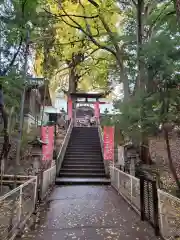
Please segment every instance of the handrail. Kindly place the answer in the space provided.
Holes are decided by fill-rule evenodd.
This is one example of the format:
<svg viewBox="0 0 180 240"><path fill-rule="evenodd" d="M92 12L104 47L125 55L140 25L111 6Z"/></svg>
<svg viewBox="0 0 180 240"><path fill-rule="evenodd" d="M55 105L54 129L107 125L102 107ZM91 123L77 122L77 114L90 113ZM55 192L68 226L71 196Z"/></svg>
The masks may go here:
<svg viewBox="0 0 180 240"><path fill-rule="evenodd" d="M52 166L52 167L48 169L43 172L43 176L41 186L41 193L40 197L42 201L45 197L46 197L49 192L49 190L53 185L55 183L56 173L56 165Z"/></svg>
<svg viewBox="0 0 180 240"><path fill-rule="evenodd" d="M4 195L0 197L0 202L8 197L14 193L18 191L22 188L26 186L30 183L36 180L37 182L37 178L38 177L34 176L33 177L19 186L14 189L10 191Z"/></svg>
<svg viewBox="0 0 180 240"><path fill-rule="evenodd" d="M111 184L118 192L131 206L139 215L140 213L140 180L137 178L129 174L125 173L116 167L114 166L110 166L111 174ZM138 187L138 191L135 186L137 184L139 188Z"/></svg>
<svg viewBox="0 0 180 240"><path fill-rule="evenodd" d="M132 179L137 180L138 178L132 175L122 171L116 167L110 166L110 168L114 168L115 169L123 175L127 176L127 177L131 176Z"/></svg>
<svg viewBox="0 0 180 240"><path fill-rule="evenodd" d="M171 194L160 189L158 189L158 192L166 196L167 197L171 198L173 201L178 201L176 202L180 203L180 199L178 197L174 196Z"/></svg>
<svg viewBox="0 0 180 240"><path fill-rule="evenodd" d="M34 175L26 175L28 176L24 175L10 175L6 174L2 176L4 177L17 178L28 178L26 179L30 178L29 179L34 177Z"/></svg>
<svg viewBox="0 0 180 240"><path fill-rule="evenodd" d="M72 119L70 123L64 139L59 152L57 158L57 164L56 162L57 170L57 174L59 173L61 166L65 153L70 137L73 127L73 121Z"/></svg>
<svg viewBox="0 0 180 240"><path fill-rule="evenodd" d="M158 200L158 206L159 212L158 210L159 218L159 224L161 235L165 240L175 239L175 236L180 236L180 230L179 226L180 218L180 199L164 191L159 188L157 188L158 197L157 202ZM111 172L111 184L118 192L131 206L140 216L141 212L141 200L140 179L137 178L127 173L125 173L119 169L113 166L110 166Z"/></svg>
<svg viewBox="0 0 180 240"><path fill-rule="evenodd" d="M35 176L30 179L22 184L11 191L0 197L0 208L1 212L7 213L1 216L0 227L1 231L0 234L0 238L6 240L14 240L19 231L21 231L24 226L26 223L30 218L35 209L36 200L37 188L37 177Z"/></svg>
<svg viewBox="0 0 180 240"><path fill-rule="evenodd" d="M100 140L101 150L103 155L104 150L103 143L103 133L101 125L98 123L97 127L98 125L98 132Z"/></svg>

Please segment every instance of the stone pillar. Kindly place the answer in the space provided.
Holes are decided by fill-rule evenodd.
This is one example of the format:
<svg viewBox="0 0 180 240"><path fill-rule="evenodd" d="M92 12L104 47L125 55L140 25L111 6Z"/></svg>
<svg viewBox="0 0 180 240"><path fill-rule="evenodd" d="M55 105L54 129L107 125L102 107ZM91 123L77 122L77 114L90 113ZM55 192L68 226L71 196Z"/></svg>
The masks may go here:
<svg viewBox="0 0 180 240"><path fill-rule="evenodd" d="M136 158L134 155L132 158L131 156L130 169L130 174L133 176L135 176L135 162Z"/></svg>
<svg viewBox="0 0 180 240"><path fill-rule="evenodd" d="M118 159L117 163L118 167L124 168L125 163L124 158L124 146L120 146L119 144L118 149Z"/></svg>

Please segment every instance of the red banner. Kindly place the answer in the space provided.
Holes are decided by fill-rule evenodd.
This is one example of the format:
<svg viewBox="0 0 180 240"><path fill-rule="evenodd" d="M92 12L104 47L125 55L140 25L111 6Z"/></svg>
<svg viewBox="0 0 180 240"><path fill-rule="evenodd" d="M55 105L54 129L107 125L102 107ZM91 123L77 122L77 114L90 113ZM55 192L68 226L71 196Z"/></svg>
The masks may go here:
<svg viewBox="0 0 180 240"><path fill-rule="evenodd" d="M68 119L72 119L72 101L69 97L68 102Z"/></svg>
<svg viewBox="0 0 180 240"><path fill-rule="evenodd" d="M46 144L42 146L42 159L43 161L52 160L53 158L54 142L54 126L45 126L41 128L42 141L46 143Z"/></svg>
<svg viewBox="0 0 180 240"><path fill-rule="evenodd" d="M104 127L104 160L110 160L114 161L114 127L109 126L105 126L107 127Z"/></svg>
<svg viewBox="0 0 180 240"><path fill-rule="evenodd" d="M99 106L99 102L95 102L94 104L95 116L97 118L99 118L100 112Z"/></svg>

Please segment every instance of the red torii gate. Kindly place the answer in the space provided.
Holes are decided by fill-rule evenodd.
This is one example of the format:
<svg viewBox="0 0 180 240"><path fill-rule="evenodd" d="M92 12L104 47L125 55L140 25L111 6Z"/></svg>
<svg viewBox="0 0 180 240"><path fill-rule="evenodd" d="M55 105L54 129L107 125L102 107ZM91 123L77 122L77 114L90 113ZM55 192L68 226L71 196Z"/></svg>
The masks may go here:
<svg viewBox="0 0 180 240"><path fill-rule="evenodd" d="M100 98L103 98L107 95L104 93L88 93L78 92L76 93L71 93L68 99L68 114L69 118L73 118L75 121L76 117L76 110L78 105L81 104L83 105L81 106L85 106L89 105L89 106L93 104L94 106L95 116L98 120L100 113L99 104L105 104L107 103L103 101L99 101ZM92 99L95 99L95 101L90 100ZM82 100L85 99L84 101ZM73 113L74 111L74 115Z"/></svg>

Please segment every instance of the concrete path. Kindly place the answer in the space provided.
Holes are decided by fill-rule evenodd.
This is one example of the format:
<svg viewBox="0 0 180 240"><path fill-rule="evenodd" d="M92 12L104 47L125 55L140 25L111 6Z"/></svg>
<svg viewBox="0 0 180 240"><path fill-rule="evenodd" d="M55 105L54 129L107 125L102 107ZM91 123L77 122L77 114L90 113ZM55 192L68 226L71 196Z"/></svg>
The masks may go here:
<svg viewBox="0 0 180 240"><path fill-rule="evenodd" d="M39 220L39 222L32 226L30 231L24 234L18 239L31 240L33 239L38 240L112 240L154 240L159 239L154 236L154 232L148 224L140 221L140 218L116 192L112 187L108 186L67 186L63 187L56 187L47 202L41 210Z"/></svg>

